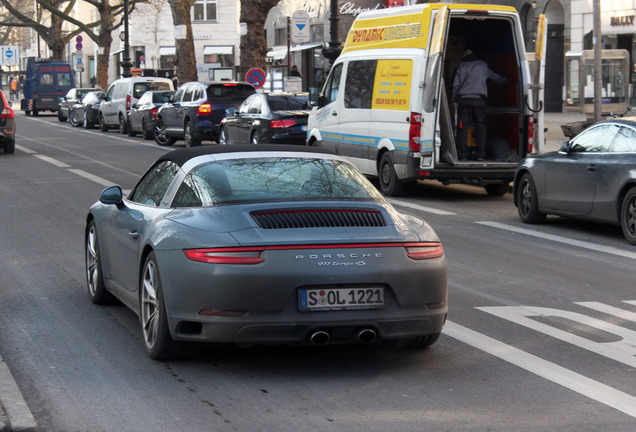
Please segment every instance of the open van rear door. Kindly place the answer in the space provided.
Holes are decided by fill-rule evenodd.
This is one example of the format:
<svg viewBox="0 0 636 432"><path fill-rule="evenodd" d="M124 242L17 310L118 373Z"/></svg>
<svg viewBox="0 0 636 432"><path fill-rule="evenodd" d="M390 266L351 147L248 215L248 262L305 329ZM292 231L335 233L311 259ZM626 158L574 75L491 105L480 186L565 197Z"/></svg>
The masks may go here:
<svg viewBox="0 0 636 432"><path fill-rule="evenodd" d="M448 6L443 6L436 12L434 20L433 29L429 42L426 70L422 81L420 85L423 89L422 111L420 141L420 153L421 157L420 168L433 168L435 158L434 156L437 119L438 119L440 105L439 101L440 93L442 87L441 80L443 61L443 49L446 42L447 30L449 25L450 15Z"/></svg>
<svg viewBox="0 0 636 432"><path fill-rule="evenodd" d="M546 44L547 40L546 36L547 22L545 15L541 14L538 19L536 45L533 62L532 75L532 110L534 119L533 123L534 131L534 149L539 153L544 152L544 104L545 60Z"/></svg>

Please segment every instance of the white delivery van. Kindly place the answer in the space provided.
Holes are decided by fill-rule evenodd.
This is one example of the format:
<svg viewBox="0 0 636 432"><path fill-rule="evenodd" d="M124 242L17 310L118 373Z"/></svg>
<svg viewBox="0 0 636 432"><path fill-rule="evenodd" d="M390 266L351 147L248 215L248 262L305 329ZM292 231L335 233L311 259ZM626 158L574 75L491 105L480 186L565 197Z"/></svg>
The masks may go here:
<svg viewBox="0 0 636 432"><path fill-rule="evenodd" d="M514 8L503 6L430 3L364 12L356 19L350 30L342 53L336 60L321 92L314 88L310 100L314 107L308 120L307 144L326 148L350 160L367 176L378 177L381 190L386 196L399 195L408 183L425 179L437 180L445 184L462 183L484 186L489 195L502 195L507 191L518 161L532 151L535 129L543 133L542 102L534 95L519 16ZM509 80L506 86L489 84L487 106L487 153L485 161L471 160L471 148L475 147L471 128L468 141L469 156L467 161L458 161L455 143L453 105L450 98L453 73L466 48L471 49L495 71Z"/></svg>

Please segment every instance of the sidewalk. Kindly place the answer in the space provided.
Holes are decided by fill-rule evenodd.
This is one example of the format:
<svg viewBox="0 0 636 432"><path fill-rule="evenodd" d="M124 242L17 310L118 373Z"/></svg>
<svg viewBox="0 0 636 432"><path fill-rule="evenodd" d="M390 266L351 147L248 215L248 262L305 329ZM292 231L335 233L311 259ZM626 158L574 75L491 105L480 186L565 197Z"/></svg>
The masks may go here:
<svg viewBox="0 0 636 432"><path fill-rule="evenodd" d="M545 133L545 145L544 152L553 151L557 151L563 142L569 140L563 133L561 126L563 124L579 121L586 121L586 115L582 113L563 112L565 113L544 113L544 127L548 129Z"/></svg>

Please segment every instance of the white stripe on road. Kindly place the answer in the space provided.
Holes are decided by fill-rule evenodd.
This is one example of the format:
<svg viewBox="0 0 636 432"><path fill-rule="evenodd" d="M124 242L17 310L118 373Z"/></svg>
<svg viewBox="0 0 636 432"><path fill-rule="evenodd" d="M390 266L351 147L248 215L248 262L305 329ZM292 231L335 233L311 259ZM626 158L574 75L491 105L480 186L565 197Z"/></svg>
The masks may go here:
<svg viewBox="0 0 636 432"><path fill-rule="evenodd" d="M405 201L393 199L388 200L391 204L395 204L401 206L429 213L440 215L456 215L456 213L446 211L434 208L423 206Z"/></svg>
<svg viewBox="0 0 636 432"><path fill-rule="evenodd" d="M85 178L101 185L106 186L110 186L114 185L114 183L110 181L89 173L85 171L78 169L69 169L68 171Z"/></svg>
<svg viewBox="0 0 636 432"><path fill-rule="evenodd" d="M37 152L28 148L24 147L20 145L15 145L15 148L29 154L32 154L37 153Z"/></svg>
<svg viewBox="0 0 636 432"><path fill-rule="evenodd" d="M479 221L474 223L514 232L530 236L541 238L582 248L628 258L636 260L636 252L632 252L611 247L604 246L589 242L586 242L573 239L550 234L544 233L500 223L488 221Z"/></svg>
<svg viewBox="0 0 636 432"><path fill-rule="evenodd" d="M443 333L449 336L499 358L537 375L596 401L616 409L636 418L636 397L632 396L555 364L484 335L449 321L447 321L444 327Z"/></svg>
<svg viewBox="0 0 636 432"><path fill-rule="evenodd" d="M40 154L35 154L34 156L42 160L61 168L70 168L70 165L47 156Z"/></svg>

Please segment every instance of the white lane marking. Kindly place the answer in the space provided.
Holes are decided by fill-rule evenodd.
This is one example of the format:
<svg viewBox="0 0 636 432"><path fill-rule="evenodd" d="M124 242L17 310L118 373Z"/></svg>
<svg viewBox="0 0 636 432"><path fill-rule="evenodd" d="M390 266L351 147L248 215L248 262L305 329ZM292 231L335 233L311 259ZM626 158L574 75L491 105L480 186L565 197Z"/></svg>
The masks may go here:
<svg viewBox="0 0 636 432"><path fill-rule="evenodd" d="M34 156L42 160L61 168L70 168L70 165L67 164L45 155L35 153Z"/></svg>
<svg viewBox="0 0 636 432"><path fill-rule="evenodd" d="M615 248L577 240L573 239L526 229L496 222L486 221L478 221L474 223L514 232L526 235L545 239L578 247L595 251L596 252L602 252L632 259L636 259L636 252L632 252Z"/></svg>
<svg viewBox="0 0 636 432"><path fill-rule="evenodd" d="M636 322L636 313L623 309L615 307L598 302L573 302L575 304L595 310L601 312L618 317L625 320ZM626 303L636 304L636 301L623 301Z"/></svg>
<svg viewBox="0 0 636 432"><path fill-rule="evenodd" d="M28 148L24 147L20 145L16 145L15 148L29 154L32 154L37 153L37 152Z"/></svg>
<svg viewBox="0 0 636 432"><path fill-rule="evenodd" d="M550 308L526 306L497 306L493 307L477 307L477 309L526 327L594 353L636 368L636 331L632 330L578 313L574 312ZM553 317L562 318L573 323L572 325L579 324L618 336L619 340L608 342L598 342L579 336L545 323L535 320L536 317Z"/></svg>
<svg viewBox="0 0 636 432"><path fill-rule="evenodd" d="M388 200L391 204L395 204L401 206L429 213L440 215L456 215L456 213L446 211L430 207L423 206L405 201L393 199Z"/></svg>
<svg viewBox="0 0 636 432"><path fill-rule="evenodd" d="M555 364L484 335L449 321L446 321L443 333L449 336L546 379L603 404L611 407L636 418L636 397L630 395Z"/></svg>
<svg viewBox="0 0 636 432"><path fill-rule="evenodd" d="M15 380L1 355L0 357L0 402L10 420L10 424L11 430L20 431L25 430L36 430L37 424Z"/></svg>
<svg viewBox="0 0 636 432"><path fill-rule="evenodd" d="M89 173L80 169L69 169L68 171L80 176L97 183L104 186L111 186L115 184L115 183L95 175Z"/></svg>

